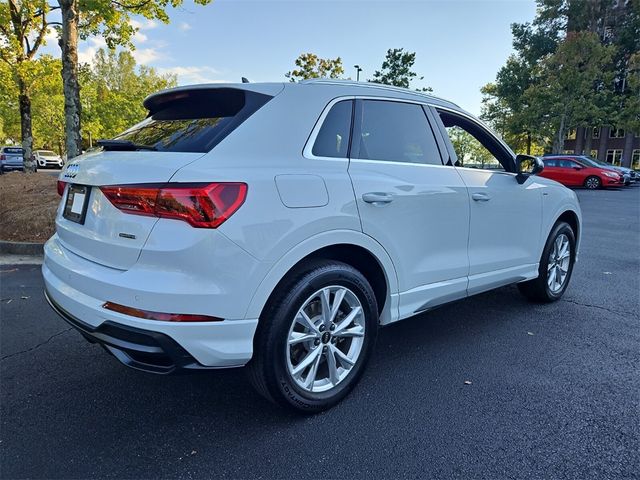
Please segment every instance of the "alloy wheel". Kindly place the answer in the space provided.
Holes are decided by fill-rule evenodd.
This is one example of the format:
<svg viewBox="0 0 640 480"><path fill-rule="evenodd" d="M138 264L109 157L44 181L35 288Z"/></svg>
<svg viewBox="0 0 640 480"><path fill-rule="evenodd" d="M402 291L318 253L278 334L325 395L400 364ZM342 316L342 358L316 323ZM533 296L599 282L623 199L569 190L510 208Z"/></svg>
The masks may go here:
<svg viewBox="0 0 640 480"><path fill-rule="evenodd" d="M550 253L547 271L547 283L549 288L552 293L558 293L563 287L566 281L571 261L571 245L568 237L564 233L557 236L554 242L553 247Z"/></svg>
<svg viewBox="0 0 640 480"><path fill-rule="evenodd" d="M330 390L346 379L355 365L363 349L365 332L365 318L362 304L356 295L346 287L335 285L325 287L312 294L303 304L296 314L289 330L286 351L288 372L298 387L308 392L318 393Z"/></svg>

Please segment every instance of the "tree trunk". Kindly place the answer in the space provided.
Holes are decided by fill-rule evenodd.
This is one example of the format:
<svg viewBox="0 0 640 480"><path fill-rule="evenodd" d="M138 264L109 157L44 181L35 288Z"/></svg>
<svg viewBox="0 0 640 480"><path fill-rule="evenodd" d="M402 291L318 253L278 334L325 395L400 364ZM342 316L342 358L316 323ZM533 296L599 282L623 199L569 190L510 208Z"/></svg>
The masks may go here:
<svg viewBox="0 0 640 480"><path fill-rule="evenodd" d="M621 161L621 166L631 168L632 155L633 151L633 146L634 132L627 130L626 134L625 139L623 154Z"/></svg>
<svg viewBox="0 0 640 480"><path fill-rule="evenodd" d="M598 152L598 160L602 161L606 161L606 155L608 144L608 140L609 134L611 127L607 126L602 126L600 133L600 140Z"/></svg>
<svg viewBox="0 0 640 480"><path fill-rule="evenodd" d="M527 155L529 155L531 154L532 136L530 131L527 131L527 136L526 151Z"/></svg>
<svg viewBox="0 0 640 480"><path fill-rule="evenodd" d="M78 78L78 54L77 50L78 36L78 9L77 0L60 0L62 19L62 35L60 41L62 53L62 69L63 89L65 101L65 127L67 159L70 159L82 153L82 142L80 130L81 105L80 100L80 88Z"/></svg>
<svg viewBox="0 0 640 480"><path fill-rule="evenodd" d="M584 154L588 156L591 156L592 137L593 135L593 127L586 127L585 130L584 150Z"/></svg>
<svg viewBox="0 0 640 480"><path fill-rule="evenodd" d="M552 153L555 154L562 153L566 131L565 122L566 119L564 114L563 114L560 121L560 124L558 128L557 133L554 140L552 148Z"/></svg>
<svg viewBox="0 0 640 480"><path fill-rule="evenodd" d="M18 82L19 92L19 105L21 124L21 137L23 152L24 171L31 173L36 171L33 153L33 138L32 129L31 106L31 100L23 80L19 78Z"/></svg>

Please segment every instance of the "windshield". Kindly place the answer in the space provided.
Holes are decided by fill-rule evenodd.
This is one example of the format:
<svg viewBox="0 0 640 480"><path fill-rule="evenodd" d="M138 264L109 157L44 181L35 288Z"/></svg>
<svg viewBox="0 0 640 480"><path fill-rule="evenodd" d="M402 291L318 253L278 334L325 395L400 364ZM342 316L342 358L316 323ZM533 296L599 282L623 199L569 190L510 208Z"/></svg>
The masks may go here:
<svg viewBox="0 0 640 480"><path fill-rule="evenodd" d="M594 167L602 167L603 163L589 157L580 157L580 161L585 164ZM605 165L607 165L607 164L603 164Z"/></svg>
<svg viewBox="0 0 640 480"><path fill-rule="evenodd" d="M54 157L52 156L56 156L56 155L53 151L39 150L41 151L38 151L40 155Z"/></svg>
<svg viewBox="0 0 640 480"><path fill-rule="evenodd" d="M227 88L217 88L219 89L170 92L159 98L146 119L114 138L132 144L132 149L148 149L161 151L206 153L273 97L249 91Z"/></svg>

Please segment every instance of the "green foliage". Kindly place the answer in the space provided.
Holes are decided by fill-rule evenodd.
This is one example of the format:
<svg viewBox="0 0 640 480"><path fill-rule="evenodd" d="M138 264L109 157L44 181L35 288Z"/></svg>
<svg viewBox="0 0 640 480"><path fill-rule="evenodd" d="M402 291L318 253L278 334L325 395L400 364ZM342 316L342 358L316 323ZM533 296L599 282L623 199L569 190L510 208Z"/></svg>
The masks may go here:
<svg viewBox="0 0 640 480"><path fill-rule="evenodd" d="M167 13L168 7L178 8L183 4L183 0L68 0L57 0L61 4L65 2L76 2L80 13L79 32L80 38L85 39L92 36L100 36L104 38L108 47L112 49L119 45L134 48L131 40L138 29L130 23L131 15L139 15L145 18L158 20L164 23L169 23L169 17ZM192 0L196 5L208 5L213 0Z"/></svg>
<svg viewBox="0 0 640 480"><path fill-rule="evenodd" d="M498 72L495 81L482 88L483 98L482 118L488 121L516 148L522 148L523 143L546 145L546 149L561 150L566 130L582 126L615 125L638 132L640 111L638 107L639 92L634 82L634 59L640 50L640 2L631 2L627 14L621 17L612 41L603 26L603 20L612 15L613 2L609 0L593 0L588 2L572 0L538 0L537 15L533 22L512 25L513 45L516 52Z"/></svg>
<svg viewBox="0 0 640 480"><path fill-rule="evenodd" d="M89 147L89 134L95 143L96 139L112 137L145 118L146 112L141 102L150 93L178 85L175 76L158 74L155 69L144 66L137 66L130 53L99 50L92 65L81 65L79 75L83 87L81 93L84 147ZM31 95L32 101L34 146L64 153L64 98L60 73L61 61L48 56L42 56L34 61L33 69L38 73L32 87ZM2 129L0 141L20 141L20 123L16 85L12 80L10 68L0 63L0 101L3 107L0 111L0 122Z"/></svg>
<svg viewBox="0 0 640 480"><path fill-rule="evenodd" d="M82 69L80 75L83 85L81 92L81 98L83 109L83 136L87 141L89 132L93 140L112 137L145 118L146 111L142 104L145 97L156 91L176 86L178 81L174 75L159 75L154 68L143 66L137 67L134 59L129 52L123 51L118 53L101 49L97 53L92 67Z"/></svg>
<svg viewBox="0 0 640 480"><path fill-rule="evenodd" d="M331 59L323 59L312 53L303 53L295 60L295 64L298 68L288 72L284 75L292 82L315 78L339 78L344 74L344 70L341 58Z"/></svg>
<svg viewBox="0 0 640 480"><path fill-rule="evenodd" d="M412 70L416 57L416 52L405 52L403 48L395 48L387 51L381 70L375 70L373 78L368 81L372 82L396 86L400 87L409 88L411 81L419 75ZM423 77L419 77L421 80Z"/></svg>

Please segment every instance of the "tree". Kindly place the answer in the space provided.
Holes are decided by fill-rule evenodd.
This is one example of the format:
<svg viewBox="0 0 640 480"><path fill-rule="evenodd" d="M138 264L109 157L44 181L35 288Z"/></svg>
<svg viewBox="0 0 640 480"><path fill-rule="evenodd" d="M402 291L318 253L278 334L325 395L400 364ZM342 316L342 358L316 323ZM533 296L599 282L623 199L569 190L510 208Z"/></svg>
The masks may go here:
<svg viewBox="0 0 640 480"><path fill-rule="evenodd" d="M339 78L344 74L344 70L341 58L329 59L319 58L316 54L310 53L303 53L295 60L295 64L298 68L288 72L284 75L292 82L315 78Z"/></svg>
<svg viewBox="0 0 640 480"><path fill-rule="evenodd" d="M94 138L110 138L122 132L145 118L147 112L142 104L145 97L156 91L176 86L177 82L175 75L159 75L154 68L143 66L137 67L133 57L129 52L123 51L118 53L101 49L96 54L93 65L81 75L86 83L83 87L83 120Z"/></svg>
<svg viewBox="0 0 640 480"><path fill-rule="evenodd" d="M567 131L572 128L605 122L610 115L609 109L614 75L612 67L614 47L602 45L596 33L586 32L570 32L565 40L560 44L555 53L542 61L537 72L539 80L525 91L524 97L529 106L528 113L538 118L547 119L554 132L552 146L553 153L561 152Z"/></svg>
<svg viewBox="0 0 640 480"><path fill-rule="evenodd" d="M81 127L81 116L82 106L80 95L78 56L78 39L100 34L111 48L120 45L133 48L131 40L136 31L130 21L132 15L139 15L149 19L156 19L166 24L170 21L165 9L169 6L174 7L182 6L183 0L57 0L62 16L59 42L62 52L62 74L65 104L65 127L68 158L72 158L80 153L82 148ZM206 5L212 0L193 0L196 4Z"/></svg>
<svg viewBox="0 0 640 480"><path fill-rule="evenodd" d="M9 0L0 2L0 59L10 67L12 79L17 88L21 128L21 138L25 171L30 172L35 171L35 164L32 153L33 147L33 141L31 107L31 88L38 75L37 64L33 60L44 40L48 27L46 15L49 10L48 3L44 0L33 0L27 1Z"/></svg>
<svg viewBox="0 0 640 480"><path fill-rule="evenodd" d="M381 70L374 71L374 78L367 81L372 82L396 86L400 87L409 88L411 81L417 77L420 81L425 77L420 77L412 70L416 57L416 52L405 52L403 48L397 48L395 49L389 49L382 64ZM423 91L433 91L429 86L418 90Z"/></svg>

